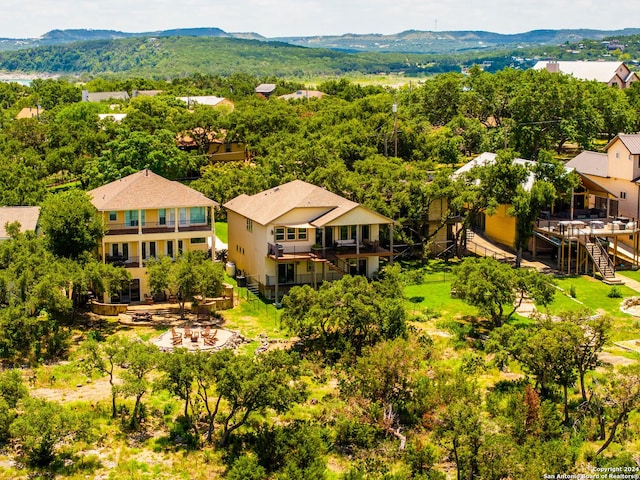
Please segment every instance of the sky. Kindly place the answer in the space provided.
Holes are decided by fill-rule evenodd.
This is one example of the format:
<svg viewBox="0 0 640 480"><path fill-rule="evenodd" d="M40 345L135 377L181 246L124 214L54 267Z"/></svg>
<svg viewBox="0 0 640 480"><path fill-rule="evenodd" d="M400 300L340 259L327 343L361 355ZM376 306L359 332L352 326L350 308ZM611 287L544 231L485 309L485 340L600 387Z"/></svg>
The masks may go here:
<svg viewBox="0 0 640 480"><path fill-rule="evenodd" d="M0 38L34 38L54 29L104 29L128 32L145 32L178 28L216 27L228 32L255 32L268 37L358 34L371 33L392 34L411 29L431 31L464 30L481 30L499 33L520 33L538 29L563 29L584 28L604 30L640 27L640 2L636 0L619 0L613 8L595 0L324 0L180 0L0 0Z"/></svg>

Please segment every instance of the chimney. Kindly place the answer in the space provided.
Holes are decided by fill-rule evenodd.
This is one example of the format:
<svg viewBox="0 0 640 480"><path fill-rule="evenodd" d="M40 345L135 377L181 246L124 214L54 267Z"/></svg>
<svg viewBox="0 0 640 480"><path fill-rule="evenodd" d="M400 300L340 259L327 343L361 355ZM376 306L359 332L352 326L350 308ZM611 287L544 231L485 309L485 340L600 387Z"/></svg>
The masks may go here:
<svg viewBox="0 0 640 480"><path fill-rule="evenodd" d="M551 73L559 73L560 71L559 65L557 61L549 61L546 66L546 70Z"/></svg>

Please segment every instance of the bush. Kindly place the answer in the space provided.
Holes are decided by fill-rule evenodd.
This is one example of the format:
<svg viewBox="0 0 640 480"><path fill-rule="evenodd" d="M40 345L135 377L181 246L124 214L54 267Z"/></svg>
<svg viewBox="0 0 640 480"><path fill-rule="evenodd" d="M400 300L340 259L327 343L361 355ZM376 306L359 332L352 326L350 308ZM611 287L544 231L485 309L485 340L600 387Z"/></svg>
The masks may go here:
<svg viewBox="0 0 640 480"><path fill-rule="evenodd" d="M572 283L569 288L569 295L573 298L577 298L577 292L575 287Z"/></svg>
<svg viewBox="0 0 640 480"><path fill-rule="evenodd" d="M607 295L610 298L622 298L622 296L623 296L618 287L614 285L610 290Z"/></svg>

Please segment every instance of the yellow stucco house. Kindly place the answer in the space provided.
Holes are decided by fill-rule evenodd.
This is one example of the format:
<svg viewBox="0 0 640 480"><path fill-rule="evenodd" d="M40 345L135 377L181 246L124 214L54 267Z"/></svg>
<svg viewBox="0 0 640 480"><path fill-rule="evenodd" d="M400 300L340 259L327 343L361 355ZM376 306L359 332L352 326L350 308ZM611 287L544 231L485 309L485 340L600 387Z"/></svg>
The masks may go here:
<svg viewBox="0 0 640 480"><path fill-rule="evenodd" d="M580 178L580 186L572 194L569 204L551 206L549 211L543 213L543 219L554 217L556 221L593 220L601 221L610 215L608 207L615 202L615 195L599 182L584 175L568 163L566 167L567 171L576 171ZM475 227L485 234L490 240L510 248L514 248L516 237L516 219L508 213L511 205L499 205L491 215L485 213L478 219ZM475 167L491 164L495 161L497 154L488 152L484 152L457 170L453 175L459 175L470 170ZM523 186L528 191L533 185L535 177L531 169L536 162L520 158L516 158L512 161L529 169L530 173Z"/></svg>
<svg viewBox="0 0 640 480"><path fill-rule="evenodd" d="M99 253L103 262L121 265L130 270L132 278L129 288L110 300L121 303L138 302L151 293L148 284L144 261L152 257L168 256L174 258L183 251L192 250L207 251L215 245L214 209L217 203L198 192L178 182L171 181L145 169L90 191L93 204L102 215L107 231L100 244Z"/></svg>
<svg viewBox="0 0 640 480"><path fill-rule="evenodd" d="M306 284L317 286L323 281L338 279L345 274L359 274L371 277L379 270L381 258L390 258L393 248L392 239L389 250L381 246L381 233L388 238L393 239L393 220L322 188L299 180L296 180L253 195L241 195L231 200L224 205L228 213L228 248L229 260L235 264L237 272L246 278L248 285L257 288L265 297L278 300L291 286Z"/></svg>

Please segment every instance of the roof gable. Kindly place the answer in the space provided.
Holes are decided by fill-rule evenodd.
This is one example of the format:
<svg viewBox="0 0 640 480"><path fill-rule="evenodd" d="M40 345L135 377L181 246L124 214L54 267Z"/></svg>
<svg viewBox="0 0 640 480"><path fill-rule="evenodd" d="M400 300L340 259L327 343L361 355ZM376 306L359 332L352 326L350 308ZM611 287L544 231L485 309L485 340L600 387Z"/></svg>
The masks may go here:
<svg viewBox="0 0 640 480"><path fill-rule="evenodd" d="M363 208L357 203L335 194L315 185L299 180L295 180L274 188L249 196L243 194L227 202L224 207L232 211L263 225L274 223L287 213L295 209L307 209L315 216L306 220L311 224L319 226L326 224L352 210L358 207ZM392 221L381 215L376 214L387 221ZM318 215L319 209L325 212Z"/></svg>
<svg viewBox="0 0 640 480"><path fill-rule="evenodd" d="M608 151L611 146L617 141L621 141L630 154L635 155L640 155L640 134L617 134L605 147L605 151Z"/></svg>
<svg viewBox="0 0 640 480"><path fill-rule="evenodd" d="M138 172L95 189L87 192L92 198L92 202L97 209L101 211L131 210L144 209L192 207L199 206L214 206L218 204L197 191L178 182L169 180L148 170L142 170Z"/></svg>

